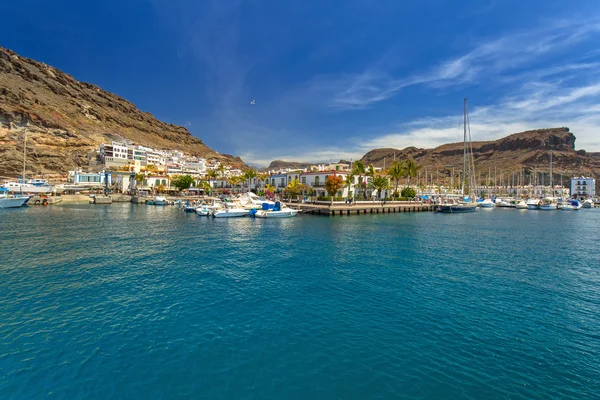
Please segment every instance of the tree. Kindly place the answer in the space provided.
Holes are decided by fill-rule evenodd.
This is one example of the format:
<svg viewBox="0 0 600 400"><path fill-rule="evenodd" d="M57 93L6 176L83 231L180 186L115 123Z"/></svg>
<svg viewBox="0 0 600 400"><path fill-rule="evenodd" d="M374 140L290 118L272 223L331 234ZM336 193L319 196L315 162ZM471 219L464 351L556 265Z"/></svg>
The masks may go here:
<svg viewBox="0 0 600 400"><path fill-rule="evenodd" d="M157 192L160 193L164 192L165 190L165 186L163 184L159 184L157 187Z"/></svg>
<svg viewBox="0 0 600 400"><path fill-rule="evenodd" d="M146 178L145 174L141 173L139 173L135 175L135 181L141 184L143 183Z"/></svg>
<svg viewBox="0 0 600 400"><path fill-rule="evenodd" d="M372 185L377 191L378 198L381 198L381 194L383 190L385 190L389 189L390 184L388 178L384 176L378 175L372 178Z"/></svg>
<svg viewBox="0 0 600 400"><path fill-rule="evenodd" d="M342 177L341 176L337 176L334 171L334 174L326 177L325 183L324 185L326 190L331 197L331 202L333 202L333 198L337 193L344 185L344 181Z"/></svg>
<svg viewBox="0 0 600 400"><path fill-rule="evenodd" d="M244 181L244 178L240 176L231 176L227 178L227 180L232 186L234 188L238 185Z"/></svg>
<svg viewBox="0 0 600 400"><path fill-rule="evenodd" d="M265 187L265 192L266 196L270 198L274 198L275 196L275 190L276 190L275 186L271 185L267 183Z"/></svg>
<svg viewBox="0 0 600 400"><path fill-rule="evenodd" d="M410 187L410 179L418 176L419 172L422 168L422 166L415 162L413 159L409 158L408 160L407 158L405 165L406 171L406 175L408 179L408 184Z"/></svg>
<svg viewBox="0 0 600 400"><path fill-rule="evenodd" d="M395 185L394 192L394 196L398 196L398 188L400 180L406 175L405 165L403 161L399 160L394 162L387 172L388 176L394 181Z"/></svg>
<svg viewBox="0 0 600 400"><path fill-rule="evenodd" d="M171 184L174 186L180 191L187 189L194 183L194 179L192 176L188 175L177 175L171 179Z"/></svg>
<svg viewBox="0 0 600 400"><path fill-rule="evenodd" d="M294 180L290 181L288 185L284 191L292 197L295 197L305 192L309 191L310 187L307 185L302 183L297 179L292 179Z"/></svg>
<svg viewBox="0 0 600 400"><path fill-rule="evenodd" d="M271 176L267 173L262 173L257 175L258 178L261 182L262 184L263 189L265 185L270 177Z"/></svg>
<svg viewBox="0 0 600 400"><path fill-rule="evenodd" d="M156 166L152 164L148 164L145 168L145 170L149 172L153 172L157 171L157 167Z"/></svg>
<svg viewBox="0 0 600 400"><path fill-rule="evenodd" d="M210 180L215 180L219 177L219 173L218 171L213 169L214 170L210 170L206 173L206 177Z"/></svg>
<svg viewBox="0 0 600 400"><path fill-rule="evenodd" d="M244 173L244 177L245 179L248 183L248 190L250 190L250 184L251 180L255 178L257 176L257 172L253 169L249 169Z"/></svg>
<svg viewBox="0 0 600 400"><path fill-rule="evenodd" d="M402 197L407 198L412 198L416 197L416 191L413 189L409 187L406 187L402 190L401 195Z"/></svg>
<svg viewBox="0 0 600 400"><path fill-rule="evenodd" d="M346 177L344 183L348 188L348 197L351 197L352 195L352 187L354 183L354 175L351 173L350 173L346 175Z"/></svg>
<svg viewBox="0 0 600 400"><path fill-rule="evenodd" d="M358 177L358 182L359 186L363 192L364 194L364 188L362 176L365 175L366 171L364 164L360 161L355 161L352 169L351 174Z"/></svg>

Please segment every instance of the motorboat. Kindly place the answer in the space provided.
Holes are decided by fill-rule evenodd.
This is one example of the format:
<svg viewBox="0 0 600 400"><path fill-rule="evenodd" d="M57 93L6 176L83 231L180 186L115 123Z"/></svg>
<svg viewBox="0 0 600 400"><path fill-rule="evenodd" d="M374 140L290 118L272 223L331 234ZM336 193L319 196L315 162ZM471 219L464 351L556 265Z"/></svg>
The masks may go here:
<svg viewBox="0 0 600 400"><path fill-rule="evenodd" d="M516 208L519 209L528 209L528 204L523 200L519 200L516 204Z"/></svg>
<svg viewBox="0 0 600 400"><path fill-rule="evenodd" d="M582 208L594 208L594 203L592 199L586 199L582 204Z"/></svg>
<svg viewBox="0 0 600 400"><path fill-rule="evenodd" d="M242 195L239 199L239 203L243 208L252 209L261 209L264 203L274 206L275 202L267 200L262 199L253 192L247 192Z"/></svg>
<svg viewBox="0 0 600 400"><path fill-rule="evenodd" d="M234 207L229 208L228 206L228 208L217 210L213 213L212 214L213 217L218 218L226 218L241 217L248 216L250 212L250 210L244 208Z"/></svg>
<svg viewBox="0 0 600 400"><path fill-rule="evenodd" d="M159 195L158 195L154 197L152 201L147 204L156 205L165 205L167 204L167 200L165 196Z"/></svg>
<svg viewBox="0 0 600 400"><path fill-rule="evenodd" d="M276 202L273 208L271 210L263 205L263 209L256 211L257 212L253 215L258 218L287 218L294 217L298 214L298 210L293 209L286 206L285 205L282 207L280 202Z"/></svg>
<svg viewBox="0 0 600 400"><path fill-rule="evenodd" d="M436 211L443 213L458 213L475 212L478 207L476 203L465 202L463 201L455 202L450 201L437 205Z"/></svg>
<svg viewBox="0 0 600 400"><path fill-rule="evenodd" d="M558 208L558 203L556 199L552 197L547 197L542 200L540 206L539 204L539 209L548 211L549 210L557 210Z"/></svg>
<svg viewBox="0 0 600 400"><path fill-rule="evenodd" d="M494 208L494 202L489 198L487 198L482 201L478 203L481 208Z"/></svg>
<svg viewBox="0 0 600 400"><path fill-rule="evenodd" d="M17 195L13 195L9 194L9 190L6 188L0 188L0 208L18 208L24 205L29 201L30 197L28 196Z"/></svg>
<svg viewBox="0 0 600 400"><path fill-rule="evenodd" d="M201 206L197 208L196 207L195 211L198 215L203 216L207 216L211 213L211 209L210 211L207 206Z"/></svg>
<svg viewBox="0 0 600 400"><path fill-rule="evenodd" d="M531 198L526 201L527 209L533 210L537 210L539 209L540 201L539 199Z"/></svg>

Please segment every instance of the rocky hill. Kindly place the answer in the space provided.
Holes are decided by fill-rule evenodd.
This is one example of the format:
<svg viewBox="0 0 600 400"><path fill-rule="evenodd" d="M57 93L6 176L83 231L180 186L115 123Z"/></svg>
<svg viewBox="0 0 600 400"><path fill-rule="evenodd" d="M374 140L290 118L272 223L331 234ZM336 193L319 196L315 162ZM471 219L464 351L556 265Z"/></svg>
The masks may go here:
<svg viewBox="0 0 600 400"><path fill-rule="evenodd" d="M79 82L69 75L43 63L22 57L11 51L0 47L0 176L14 176L21 172L23 160L23 145L24 131L27 130L27 173L43 173L47 175L60 175L77 165L87 165L86 156L102 143L126 138L136 144L162 149L179 149L189 154L217 160L242 169L248 168L241 159L213 151L183 127L161 122L150 114L139 110L130 102L89 83Z"/></svg>
<svg viewBox="0 0 600 400"><path fill-rule="evenodd" d="M268 167L264 168L265 171L274 170L284 169L288 168L293 169L304 169L308 168L315 163L305 162L298 162L279 160L275 160L270 163Z"/></svg>
<svg viewBox="0 0 600 400"><path fill-rule="evenodd" d="M528 175L535 171L549 173L550 151L553 158L553 170L556 182L561 173L566 176L577 175L591 175L600 179L600 153L588 153L583 150L575 150L575 135L567 128L561 128L540 129L513 134L495 141L484 141L472 143L476 171L486 178L489 171L498 175L502 173L505 178L522 170ZM427 168L429 173L448 175L453 166L456 170L462 169L463 151L463 143L450 143L431 149L425 149L410 147L401 150L389 148L374 149L365 154L361 159L363 163L377 166L390 165L394 158L399 159L412 158L420 164Z"/></svg>

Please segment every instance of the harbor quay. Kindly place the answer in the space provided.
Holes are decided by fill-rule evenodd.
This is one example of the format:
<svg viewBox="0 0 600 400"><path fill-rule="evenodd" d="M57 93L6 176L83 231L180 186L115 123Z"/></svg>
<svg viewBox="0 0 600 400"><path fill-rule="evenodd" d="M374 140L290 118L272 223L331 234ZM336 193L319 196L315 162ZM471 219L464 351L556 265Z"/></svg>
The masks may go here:
<svg viewBox="0 0 600 400"><path fill-rule="evenodd" d="M414 212L423 212L434 211L434 206L430 204L418 202L400 201L394 202L361 202L352 205L340 204L301 204L297 205L299 210L304 214L328 216L342 216L391 213Z"/></svg>
<svg viewBox="0 0 600 400"><path fill-rule="evenodd" d="M416 201L370 201L358 202L350 205L339 202L332 203L321 201L304 203L286 202L288 206L295 209L304 214L322 216L343 216L411 212L425 212L434 211L434 205ZM144 205L151 198L118 194L103 195L99 194L94 196L79 194L72 195L50 196L33 196L28 205L38 205L43 206L65 204L91 204L102 205L127 202ZM211 198L203 196L168 196L167 201L172 204L190 202L201 202Z"/></svg>

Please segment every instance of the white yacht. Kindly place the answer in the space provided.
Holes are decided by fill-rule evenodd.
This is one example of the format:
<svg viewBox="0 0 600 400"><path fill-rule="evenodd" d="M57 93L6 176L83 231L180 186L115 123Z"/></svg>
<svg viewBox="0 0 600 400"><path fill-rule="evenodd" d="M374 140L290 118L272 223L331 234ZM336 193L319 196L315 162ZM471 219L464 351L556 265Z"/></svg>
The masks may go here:
<svg viewBox="0 0 600 400"><path fill-rule="evenodd" d="M3 186L11 192L14 193L50 193L55 189L44 179L38 179L24 180L20 179L17 181L9 181L5 182Z"/></svg>
<svg viewBox="0 0 600 400"><path fill-rule="evenodd" d="M594 203L592 199L586 199L582 204L582 208L594 208Z"/></svg>
<svg viewBox="0 0 600 400"><path fill-rule="evenodd" d="M0 188L0 209L5 208L18 208L26 204L30 197L28 196L10 195L8 188Z"/></svg>
<svg viewBox="0 0 600 400"><path fill-rule="evenodd" d="M262 199L253 192L247 192L242 195L239 200L240 204L247 209L261 209L265 203L273 207L275 204L274 202Z"/></svg>

